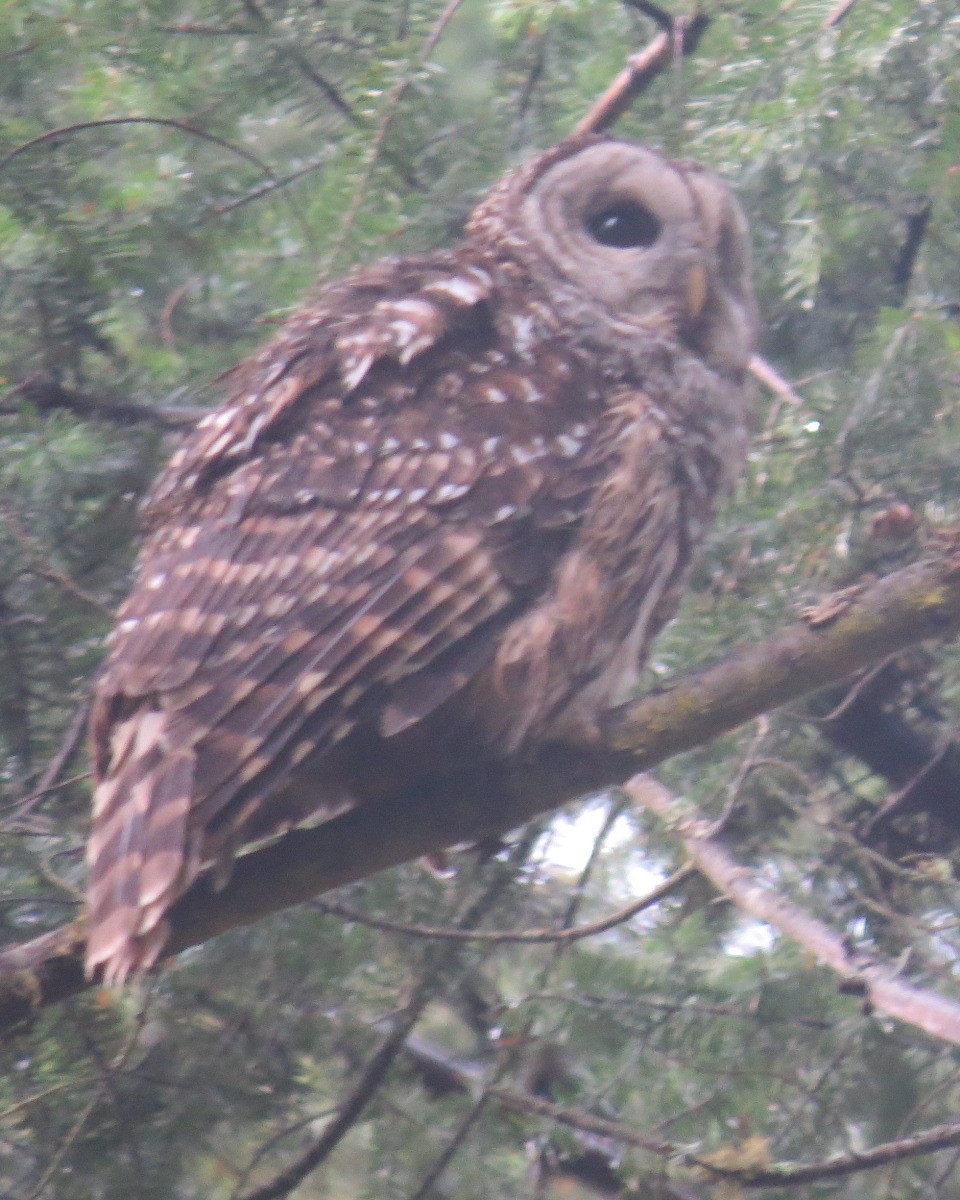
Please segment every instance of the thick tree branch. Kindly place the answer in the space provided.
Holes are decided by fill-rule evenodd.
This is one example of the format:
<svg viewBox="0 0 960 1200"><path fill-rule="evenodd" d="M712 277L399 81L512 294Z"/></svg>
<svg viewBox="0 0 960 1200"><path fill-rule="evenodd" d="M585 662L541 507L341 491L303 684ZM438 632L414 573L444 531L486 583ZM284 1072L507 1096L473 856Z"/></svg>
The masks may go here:
<svg viewBox="0 0 960 1200"><path fill-rule="evenodd" d="M588 748L552 746L535 761L514 764L500 793L492 796L490 780L468 778L454 795L398 795L387 802L347 813L316 828L298 830L239 859L227 887L217 892L203 875L171 912L170 954L367 875L451 845L498 835L579 796L614 784L739 726L762 713L841 680L865 666L922 640L953 636L960 628L960 546L953 545L936 561L917 564L845 594L840 602L819 608L818 616L728 656L716 665L678 678L672 685L606 714L603 744ZM82 928L76 924L0 954L0 1031L29 1018L34 1010L82 989Z"/></svg>

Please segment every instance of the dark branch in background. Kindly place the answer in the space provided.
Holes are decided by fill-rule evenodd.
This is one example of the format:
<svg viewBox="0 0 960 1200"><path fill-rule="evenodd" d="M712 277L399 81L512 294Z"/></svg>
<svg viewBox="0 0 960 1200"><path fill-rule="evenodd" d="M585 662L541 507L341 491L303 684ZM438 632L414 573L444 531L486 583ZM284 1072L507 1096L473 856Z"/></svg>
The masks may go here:
<svg viewBox="0 0 960 1200"><path fill-rule="evenodd" d="M626 1178L621 1173L614 1147L631 1147L669 1160L680 1161L715 1183L723 1178L742 1188L778 1188L837 1178L960 1145L960 1123L939 1126L859 1152L834 1156L817 1163L772 1165L764 1168L725 1168L688 1153L681 1147L617 1121L601 1118L583 1110L554 1104L524 1090L495 1086L488 1093L493 1103L518 1114L550 1119L584 1137L585 1155L590 1149L589 1138L603 1138L613 1145L606 1157L592 1149L606 1169L610 1192L619 1187L625 1194L635 1195L634 1170ZM440 1095L455 1091L472 1094L483 1078L482 1065L453 1058L426 1040L415 1035L408 1038L404 1048L405 1056L414 1064L428 1090ZM682 1180L667 1180L676 1190L659 1193L665 1198L693 1195ZM651 1177L651 1189L659 1177Z"/></svg>
<svg viewBox="0 0 960 1200"><path fill-rule="evenodd" d="M190 429L207 411L198 407L147 406L108 398L65 387L46 374L38 372L7 391L0 402L0 415L13 415L20 412L22 405L15 402L19 399L25 400L42 412L58 409L70 411L83 418L123 424L148 424L165 430Z"/></svg>
<svg viewBox="0 0 960 1200"><path fill-rule="evenodd" d="M932 214L933 204L929 198L922 198L917 209L905 217L906 233L904 242L894 268L893 281L899 303L903 304L906 300L916 263Z"/></svg>
<svg viewBox="0 0 960 1200"><path fill-rule="evenodd" d="M906 666L893 658L862 679L828 690L811 702L810 711L817 717L819 731L837 749L860 760L873 772L888 781L897 791L861 831L872 843L888 833L890 820L896 816L917 813L927 813L939 827L937 840L942 850L944 834L952 846L960 835L960 745L945 726L938 735L912 725L900 708Z"/></svg>
<svg viewBox="0 0 960 1200"><path fill-rule="evenodd" d="M839 2L823 21L821 27L825 29L838 27L848 15L858 0L839 0Z"/></svg>
<svg viewBox="0 0 960 1200"><path fill-rule="evenodd" d="M225 37L248 36L254 35L257 31L252 28L239 26L234 27L206 25L193 22L187 22L176 25L156 27L158 32L176 35L185 35L215 37Z"/></svg>
<svg viewBox="0 0 960 1200"><path fill-rule="evenodd" d="M382 804L349 812L314 829L298 830L239 859L227 887L217 892L206 875L172 909L170 954L375 872L451 845L498 835L589 791L602 789L732 729L766 711L845 678L865 666L922 640L952 636L960 629L960 547L954 547L939 560L911 566L844 597L831 620L797 625L727 657L717 665L679 677L672 685L607 714L603 747L550 746L535 762L513 764L502 795L490 796L488 780L465 779L445 796L399 795ZM29 1019L35 1010L82 989L82 926L77 923L0 954L0 1031Z"/></svg>
<svg viewBox="0 0 960 1200"><path fill-rule="evenodd" d="M655 22L660 29L668 33L672 33L675 26L675 19L672 14L651 0L624 0L625 6L638 10Z"/></svg>
<svg viewBox="0 0 960 1200"><path fill-rule="evenodd" d="M339 1104L335 1116L308 1150L268 1183L247 1193L241 1200L281 1200L292 1192L305 1178L322 1164L356 1123L383 1083L392 1065L403 1049L407 1037L433 995L433 979L419 984L390 1032L385 1038L348 1094Z"/></svg>
<svg viewBox="0 0 960 1200"><path fill-rule="evenodd" d="M277 48L295 64L298 69L314 86L318 88L333 107L352 124L360 124L360 119L338 89L318 71L313 66L300 50L288 43ZM243 0L243 8L253 19L261 30L268 34L272 33L270 21L254 0Z"/></svg>
<svg viewBox="0 0 960 1200"><path fill-rule="evenodd" d="M399 1013L391 1018L389 1031L363 1069L359 1079L337 1107L336 1114L313 1144L290 1165L267 1183L244 1194L241 1200L282 1200L322 1164L353 1127L381 1087L393 1063L404 1049L408 1039L425 1008L444 987L451 971L460 961L461 946L449 944L428 946L423 953L419 975L409 986L409 998ZM515 880L529 852L529 845L512 856L510 862L498 864L477 894L465 904L455 922L456 928L467 931L481 921L494 903L501 897L504 887Z"/></svg>
<svg viewBox="0 0 960 1200"><path fill-rule="evenodd" d="M333 108L354 126L361 126L364 122L337 88L323 75L314 66L298 47L285 43L278 43L277 50L290 59L301 74L324 95ZM388 150L383 155L406 185L412 190L423 191L423 185L407 164ZM243 7L267 35L271 34L270 20L262 11L255 0L243 0Z"/></svg>

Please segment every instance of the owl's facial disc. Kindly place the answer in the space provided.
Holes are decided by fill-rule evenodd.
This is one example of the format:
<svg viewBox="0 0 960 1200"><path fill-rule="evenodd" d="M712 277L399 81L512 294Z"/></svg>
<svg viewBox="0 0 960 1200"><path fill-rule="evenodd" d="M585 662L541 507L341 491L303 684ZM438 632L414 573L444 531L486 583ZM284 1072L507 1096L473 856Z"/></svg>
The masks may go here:
<svg viewBox="0 0 960 1200"><path fill-rule="evenodd" d="M748 353L752 338L749 256L743 219L729 189L715 176L691 164L675 164L634 143L611 140L591 144L548 167L532 186L519 211L525 234L544 255L553 272L604 304L615 318L649 329L676 333L704 355L739 363ZM733 320L738 303L748 311L745 320ZM721 328L732 321L733 330Z"/></svg>
<svg viewBox="0 0 960 1200"><path fill-rule="evenodd" d="M522 206L521 218L531 239L544 251L551 265L578 287L605 303L617 317L650 317L677 304L686 294L686 276L703 256L698 245L694 199L679 174L654 153L634 144L613 141L594 144L547 169L534 185Z"/></svg>

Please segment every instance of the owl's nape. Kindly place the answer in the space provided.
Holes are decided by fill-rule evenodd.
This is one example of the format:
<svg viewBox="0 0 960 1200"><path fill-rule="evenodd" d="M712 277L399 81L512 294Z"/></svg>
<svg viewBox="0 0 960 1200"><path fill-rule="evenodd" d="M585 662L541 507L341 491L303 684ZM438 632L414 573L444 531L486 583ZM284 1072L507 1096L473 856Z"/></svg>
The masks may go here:
<svg viewBox="0 0 960 1200"><path fill-rule="evenodd" d="M744 457L750 398L745 379L755 325L745 224L728 187L695 163L671 163L632 142L586 136L562 144L508 175L476 210L460 247L420 258L383 260L319 291L263 350L232 374L233 396L190 436L158 479L144 513L146 535L133 588L120 613L96 690L92 726L96 782L90 860L88 969L115 983L154 964L166 945L168 910L206 865L223 880L240 848L298 823L424 790L439 794L457 771L492 780L515 756L534 757L547 742L593 736L597 713L635 684L652 640L676 608L692 559Z"/></svg>

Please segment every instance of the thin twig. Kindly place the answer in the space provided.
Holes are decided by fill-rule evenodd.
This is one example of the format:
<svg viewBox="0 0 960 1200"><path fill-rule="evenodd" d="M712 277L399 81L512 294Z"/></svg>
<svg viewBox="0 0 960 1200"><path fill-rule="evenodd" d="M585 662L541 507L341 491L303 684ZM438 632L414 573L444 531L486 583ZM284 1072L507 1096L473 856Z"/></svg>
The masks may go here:
<svg viewBox="0 0 960 1200"><path fill-rule="evenodd" d="M795 407L803 406L803 399L787 379L778 372L768 361L758 354L753 354L748 365L752 375L775 396L777 403L768 416L766 424L767 433L773 427L784 402Z"/></svg>
<svg viewBox="0 0 960 1200"><path fill-rule="evenodd" d="M87 698L78 706L64 735L58 750L48 764L34 789L15 805L18 820L25 818L42 799L56 789L60 775L72 757L80 743L86 728L91 703Z"/></svg>
<svg viewBox="0 0 960 1200"><path fill-rule="evenodd" d="M385 140L403 98L414 79L439 41L449 22L462 4L464 0L449 0L423 44L416 61L395 84L385 100L379 122L370 144L360 177L349 204L346 209L328 258L329 263L335 263L354 225L377 163L382 155Z"/></svg>
<svg viewBox="0 0 960 1200"><path fill-rule="evenodd" d="M522 930L467 931L445 927L408 924L373 916L334 901L315 901L315 908L320 912L382 931L411 937L447 941L499 944L507 943L536 944L573 942L594 936L626 922L671 894L696 871L691 866L683 866L650 892L599 920L583 925L557 930L546 929Z"/></svg>
<svg viewBox="0 0 960 1200"><path fill-rule="evenodd" d="M821 27L822 29L834 28L840 25L855 5L858 0L839 0L839 2L823 21Z"/></svg>
<svg viewBox="0 0 960 1200"><path fill-rule="evenodd" d="M221 216L229 214L274 192L281 190L309 174L328 164L330 160L328 154L307 163L286 175L269 180L257 187L232 200L217 203L206 210L206 214L212 216Z"/></svg>
<svg viewBox="0 0 960 1200"><path fill-rule="evenodd" d="M17 569L22 573L30 574L54 584L69 596L84 603L105 615L112 616L114 609L90 593L65 573L56 569L45 562L43 554L36 542L25 530L18 513L0 500L0 513L8 530L24 556L24 560Z"/></svg>
<svg viewBox="0 0 960 1200"><path fill-rule="evenodd" d="M47 131L17 146L0 159L0 172L16 158L28 151L44 144L84 131L114 126L137 125L148 125L171 128L219 146L256 166L265 176L272 177L272 171L266 163L251 152L224 139L180 120L155 117L128 116L75 123Z"/></svg>
<svg viewBox="0 0 960 1200"><path fill-rule="evenodd" d="M287 43L282 43L279 48L297 67L301 74L319 90L336 110L354 124L359 124L359 118L352 108L336 87L318 71L298 48ZM243 0L243 7L265 32L271 33L271 24L268 18L262 11L255 0Z"/></svg>

